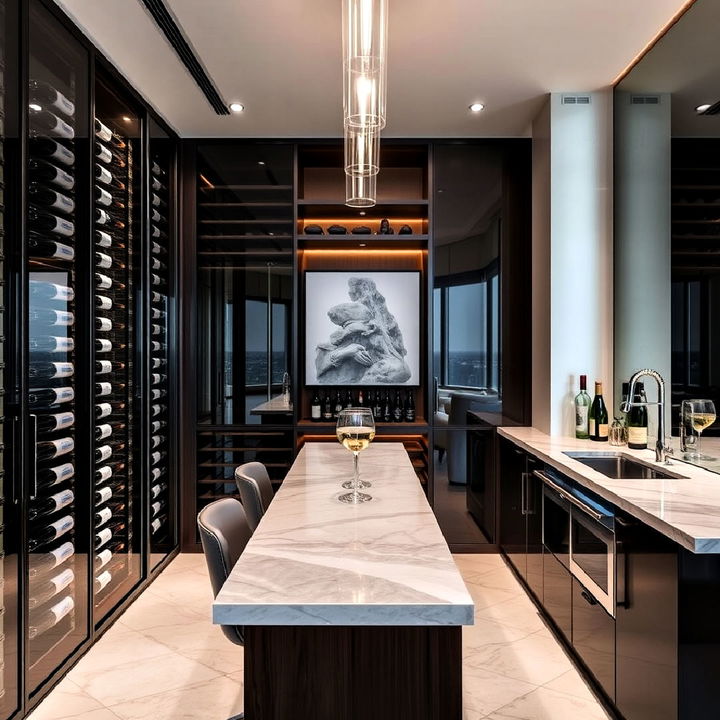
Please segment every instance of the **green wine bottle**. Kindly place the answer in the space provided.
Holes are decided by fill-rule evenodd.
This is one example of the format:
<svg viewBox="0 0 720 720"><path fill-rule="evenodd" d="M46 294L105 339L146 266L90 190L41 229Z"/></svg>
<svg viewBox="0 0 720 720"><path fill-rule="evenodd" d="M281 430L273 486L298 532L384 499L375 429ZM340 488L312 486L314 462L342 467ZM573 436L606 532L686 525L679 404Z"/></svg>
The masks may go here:
<svg viewBox="0 0 720 720"><path fill-rule="evenodd" d="M589 435L588 424L591 400L586 391L587 385L587 375L580 375L580 391L576 396L574 401L575 405L576 429L575 433L577 439L588 439Z"/></svg>
<svg viewBox="0 0 720 720"><path fill-rule="evenodd" d="M589 413L588 426L589 438L594 441L604 442L608 442L608 412L602 394L602 382L595 381L595 395Z"/></svg>
<svg viewBox="0 0 720 720"><path fill-rule="evenodd" d="M646 449L648 438L648 415L646 406L633 405L630 409L627 416L628 438L628 447L632 449ZM635 391L633 399L633 403L637 403L646 402L643 382L637 382L635 386Z"/></svg>

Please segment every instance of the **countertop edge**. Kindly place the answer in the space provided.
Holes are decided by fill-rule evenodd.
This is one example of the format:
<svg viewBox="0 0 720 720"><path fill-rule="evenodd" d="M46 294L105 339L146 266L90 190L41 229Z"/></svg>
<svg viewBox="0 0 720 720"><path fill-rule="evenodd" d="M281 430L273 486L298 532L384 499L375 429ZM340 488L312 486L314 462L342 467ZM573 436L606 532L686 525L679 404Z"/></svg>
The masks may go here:
<svg viewBox="0 0 720 720"><path fill-rule="evenodd" d="M531 442L515 436L514 431L520 428L511 428L498 427L498 434L522 448L573 479L615 505L695 554L709 554L720 553L720 538L704 537L697 538L653 514L646 511L629 500L618 495L611 490L597 483L578 469L567 463L561 461L532 444ZM567 461L572 462L569 457Z"/></svg>

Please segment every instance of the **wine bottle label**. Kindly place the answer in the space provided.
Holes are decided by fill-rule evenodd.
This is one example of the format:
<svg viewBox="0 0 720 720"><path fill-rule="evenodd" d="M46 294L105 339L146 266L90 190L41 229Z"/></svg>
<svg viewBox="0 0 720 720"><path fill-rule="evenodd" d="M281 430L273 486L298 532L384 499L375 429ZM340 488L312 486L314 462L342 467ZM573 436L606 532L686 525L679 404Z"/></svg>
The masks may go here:
<svg viewBox="0 0 720 720"><path fill-rule="evenodd" d="M55 452L53 456L54 457L71 452L74 448L74 440L68 437L56 440L49 441L55 448Z"/></svg>
<svg viewBox="0 0 720 720"><path fill-rule="evenodd" d="M153 241L152 240L151 251L154 254L161 254L162 250L162 248L157 242Z"/></svg>
<svg viewBox="0 0 720 720"><path fill-rule="evenodd" d="M152 503L151 507L152 511L152 515L156 515L162 508L162 504L159 502L154 502L156 503Z"/></svg>
<svg viewBox="0 0 720 720"><path fill-rule="evenodd" d="M162 426L160 421L153 421L151 428L152 432L156 433L160 430Z"/></svg>
<svg viewBox="0 0 720 720"><path fill-rule="evenodd" d="M74 519L71 515L67 515L54 522L49 524L49 528L52 528L55 532L54 537L59 537L64 534L71 530L74 526Z"/></svg>
<svg viewBox="0 0 720 720"><path fill-rule="evenodd" d="M101 247L111 247L112 243L112 239L109 234L101 230L96 230L96 244Z"/></svg>
<svg viewBox="0 0 720 720"><path fill-rule="evenodd" d="M111 581L112 577L110 571L104 571L95 578L95 588L96 592L99 592L107 586Z"/></svg>
<svg viewBox="0 0 720 720"><path fill-rule="evenodd" d="M110 150L105 146L100 143L96 143L96 157L103 162L108 163L112 162L112 154Z"/></svg>
<svg viewBox="0 0 720 720"><path fill-rule="evenodd" d="M54 174L48 179L53 183L62 188L68 190L72 190L74 186L74 180L73 176L61 169L51 165Z"/></svg>
<svg viewBox="0 0 720 720"><path fill-rule="evenodd" d="M55 344L54 351L57 352L71 352L74 348L74 339L71 337L54 337Z"/></svg>
<svg viewBox="0 0 720 720"><path fill-rule="evenodd" d="M151 392L151 397L153 400L157 400L161 398L162 396L162 391L158 389L152 389Z"/></svg>
<svg viewBox="0 0 720 720"><path fill-rule="evenodd" d="M104 339L100 339L96 340L96 344L97 343L96 347L96 351L101 352L108 352L112 350L112 344L110 340Z"/></svg>
<svg viewBox="0 0 720 720"><path fill-rule="evenodd" d="M108 487L104 487L97 491L97 495L96 504L102 504L107 502L111 499L112 495L112 488Z"/></svg>
<svg viewBox="0 0 720 720"><path fill-rule="evenodd" d="M110 549L106 549L99 552L96 556L96 568L99 569L103 567L110 561L112 557L112 553Z"/></svg>
<svg viewBox="0 0 720 720"><path fill-rule="evenodd" d="M47 115L42 116L45 117L49 116L49 127L47 128L48 132L53 133L59 136L70 140L74 139L74 130L70 125L53 113L46 111ZM56 104L51 102L50 106L61 110L63 109ZM34 102L33 105L37 105Z"/></svg>
<svg viewBox="0 0 720 720"><path fill-rule="evenodd" d="M108 403L101 403L96 405L96 418L100 419L109 415L112 413L112 406Z"/></svg>
<svg viewBox="0 0 720 720"><path fill-rule="evenodd" d="M592 437L598 436L599 437L608 437L608 423L600 423L597 427L597 434L596 431L596 423L595 419L591 418L589 420L589 435Z"/></svg>
<svg viewBox="0 0 720 720"><path fill-rule="evenodd" d="M102 225L106 225L109 219L109 215L105 211L101 209L97 209L96 216L96 223Z"/></svg>
<svg viewBox="0 0 720 720"><path fill-rule="evenodd" d="M647 427L638 427L628 426L628 444L633 445L647 445L648 437L648 431Z"/></svg>
<svg viewBox="0 0 720 720"><path fill-rule="evenodd" d="M48 229L53 232L68 237L72 236L74 233L74 224L70 221L64 219L53 215L47 215L46 217L50 219L51 223Z"/></svg>
<svg viewBox="0 0 720 720"><path fill-rule="evenodd" d="M50 608L50 612L55 616L55 623L58 623L74 609L74 601L72 596L68 596Z"/></svg>
<svg viewBox="0 0 720 720"><path fill-rule="evenodd" d="M53 484L68 479L74 475L74 467L72 463L66 463L49 469L55 476L55 480Z"/></svg>
<svg viewBox="0 0 720 720"><path fill-rule="evenodd" d="M158 447L162 442L162 438L160 436L156 435L151 438L151 447L154 448Z"/></svg>
<svg viewBox="0 0 720 720"><path fill-rule="evenodd" d="M52 362L51 365L53 366L54 370L52 378L63 378L72 376L74 372L74 364L67 362ZM71 316L71 325L73 318L72 313L64 313Z"/></svg>
<svg viewBox="0 0 720 720"><path fill-rule="evenodd" d="M97 395L102 396L108 395L112 393L112 387L111 383L107 382L103 382L101 383L97 383L96 389Z"/></svg>
<svg viewBox="0 0 720 720"><path fill-rule="evenodd" d="M101 331L111 331L113 326L112 322L109 318L103 317L97 317L96 320L97 329Z"/></svg>
<svg viewBox="0 0 720 720"><path fill-rule="evenodd" d="M104 445L97 448L96 453L97 455L96 460L100 462L108 459L112 454L112 448L108 445Z"/></svg>
<svg viewBox="0 0 720 720"><path fill-rule="evenodd" d="M72 401L74 398L74 389L71 387L65 387L61 388L54 388L55 398L55 403L63 403Z"/></svg>
<svg viewBox="0 0 720 720"><path fill-rule="evenodd" d="M52 431L64 429L70 427L74 424L74 413L70 412L62 413L55 414L51 416L54 421L54 427L52 427Z"/></svg>
<svg viewBox="0 0 720 720"><path fill-rule="evenodd" d="M103 167L99 165L96 165L97 173L97 179L102 182L109 185L112 181L112 174L107 170Z"/></svg>
<svg viewBox="0 0 720 720"><path fill-rule="evenodd" d="M98 308L104 310L108 310L112 309L112 301L108 296L96 295L96 303Z"/></svg>
<svg viewBox="0 0 720 720"><path fill-rule="evenodd" d="M162 522L160 518L156 518L158 519L153 520L151 524L151 528L152 532L153 533L157 532L160 528L162 524Z"/></svg>
<svg viewBox="0 0 720 720"><path fill-rule="evenodd" d="M112 132L109 127L104 124L95 117L95 133L97 137L101 140L105 142L109 142L112 138Z"/></svg>
<svg viewBox="0 0 720 720"><path fill-rule="evenodd" d="M100 289L108 289L112 287L113 282L111 278L101 273L96 274L97 287Z"/></svg>
<svg viewBox="0 0 720 720"><path fill-rule="evenodd" d="M54 503L54 509L50 512L54 512L63 508L72 503L74 499L74 494L72 490L68 489L53 495L48 499Z"/></svg>
<svg viewBox="0 0 720 720"><path fill-rule="evenodd" d="M49 552L48 555L53 558L53 563L50 567L56 567L74 554L74 545L70 542L66 542Z"/></svg>
<svg viewBox="0 0 720 720"><path fill-rule="evenodd" d="M96 258L97 266L104 269L110 268L112 265L112 258L108 255L104 253L100 253L96 253Z"/></svg>
<svg viewBox="0 0 720 720"><path fill-rule="evenodd" d="M108 480L112 475L112 469L108 466L101 466L96 472L96 476L97 482L103 482Z"/></svg>
<svg viewBox="0 0 720 720"><path fill-rule="evenodd" d="M161 458L161 453L159 452L153 452L151 455L151 462L152 464L156 464L160 462Z"/></svg>
<svg viewBox="0 0 720 720"><path fill-rule="evenodd" d="M73 212L75 208L75 203L71 198L59 193L54 193L54 200L48 207L60 210L69 213Z"/></svg>
<svg viewBox="0 0 720 720"><path fill-rule="evenodd" d="M162 490L162 488L160 485L156 485L151 488L151 497L152 499L157 498L160 494Z"/></svg>
<svg viewBox="0 0 720 720"><path fill-rule="evenodd" d="M74 164L75 156L73 152L68 149L62 144L55 142L53 151L46 157L57 160L69 166Z"/></svg>
<svg viewBox="0 0 720 720"><path fill-rule="evenodd" d="M67 568L59 574L52 578L50 581L55 587L55 593L59 593L73 582L75 578L73 570L71 568Z"/></svg>
<svg viewBox="0 0 720 720"><path fill-rule="evenodd" d="M162 473L162 469L158 468L154 468L151 473L152 479L153 481L158 479L161 477Z"/></svg>
<svg viewBox="0 0 720 720"><path fill-rule="evenodd" d="M53 300L72 301L74 298L74 291L72 288L52 283L46 283L38 281L30 281L30 292L33 297L41 297Z"/></svg>
<svg viewBox="0 0 720 720"><path fill-rule="evenodd" d="M320 419L321 417L321 409L319 405L313 405L311 408L311 418L314 419Z"/></svg>
<svg viewBox="0 0 720 720"><path fill-rule="evenodd" d="M110 436L112 432L112 426L109 424L103 424L96 427L96 439L103 439Z"/></svg>
<svg viewBox="0 0 720 720"><path fill-rule="evenodd" d="M159 207L161 203L161 198L157 195L154 193L152 193L152 197L151 202L152 202L152 206L157 207Z"/></svg>
<svg viewBox="0 0 720 720"><path fill-rule="evenodd" d="M106 374L112 372L112 365L111 361L105 360L96 361L100 364L96 371L98 374Z"/></svg>
<svg viewBox="0 0 720 720"><path fill-rule="evenodd" d="M105 528L96 534L96 547L100 547L110 541L112 537L112 530L109 528Z"/></svg>
<svg viewBox="0 0 720 720"><path fill-rule="evenodd" d="M101 526L108 522L112 517L112 512L110 508L106 507L100 510L96 515L96 526Z"/></svg>
<svg viewBox="0 0 720 720"><path fill-rule="evenodd" d="M112 202L112 196L107 191L100 187L96 187L96 201L100 204L105 206L109 206Z"/></svg>
<svg viewBox="0 0 720 720"><path fill-rule="evenodd" d="M69 260L73 260L75 256L74 249L66 244L57 242L52 242L54 250L51 256L59 259Z"/></svg>

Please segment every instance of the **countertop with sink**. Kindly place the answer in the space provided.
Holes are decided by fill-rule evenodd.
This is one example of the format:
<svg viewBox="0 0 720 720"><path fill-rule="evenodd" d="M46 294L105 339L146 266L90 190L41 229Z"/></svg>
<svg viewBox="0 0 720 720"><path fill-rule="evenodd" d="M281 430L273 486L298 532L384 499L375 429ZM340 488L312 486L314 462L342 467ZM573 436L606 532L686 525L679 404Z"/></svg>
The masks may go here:
<svg viewBox="0 0 720 720"><path fill-rule="evenodd" d="M720 553L720 475L674 458L670 459L671 465L656 464L653 450L632 450L626 447L612 447L607 444L573 438L552 436L532 427L500 427L498 433L583 486L695 553ZM566 453L590 455L596 453L616 453L639 460L646 466L675 477L639 478L611 478Z"/></svg>

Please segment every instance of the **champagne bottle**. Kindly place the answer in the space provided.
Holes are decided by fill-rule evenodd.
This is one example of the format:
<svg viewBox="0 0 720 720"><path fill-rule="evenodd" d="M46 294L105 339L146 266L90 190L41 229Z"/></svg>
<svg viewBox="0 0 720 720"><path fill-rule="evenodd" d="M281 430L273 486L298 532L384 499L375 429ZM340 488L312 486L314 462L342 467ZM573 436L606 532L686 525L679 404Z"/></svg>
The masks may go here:
<svg viewBox="0 0 720 720"><path fill-rule="evenodd" d="M72 190L74 186L74 179L72 175L49 162L40 158L33 158L31 157L28 162L30 176L33 181L53 184L65 190Z"/></svg>
<svg viewBox="0 0 720 720"><path fill-rule="evenodd" d="M74 348L74 339L71 337L47 336L40 336L29 338L29 347L31 351L50 352L72 352Z"/></svg>
<svg viewBox="0 0 720 720"><path fill-rule="evenodd" d="M414 398L414 394L412 391L408 391L406 403L405 408L405 421L410 423L415 422L416 418L416 411Z"/></svg>
<svg viewBox="0 0 720 720"><path fill-rule="evenodd" d="M75 549L73 543L68 541L60 545L47 553L41 554L31 554L29 557L29 578L35 578L42 574L50 571L60 566L74 555Z"/></svg>
<svg viewBox="0 0 720 720"><path fill-rule="evenodd" d="M322 419L321 414L321 402L319 394L317 389L315 389L314 394L312 398L311 405L311 421L318 422Z"/></svg>
<svg viewBox="0 0 720 720"><path fill-rule="evenodd" d="M37 475L39 489L43 490L61 483L68 480L74 476L74 467L72 463L64 463L64 464L48 468L42 468L38 470Z"/></svg>
<svg viewBox="0 0 720 720"><path fill-rule="evenodd" d="M75 113L75 106L73 102L47 82L35 79L30 79L28 85L30 98L40 104L45 108L50 108L55 111L59 111L69 118L73 118Z"/></svg>
<svg viewBox="0 0 720 720"><path fill-rule="evenodd" d="M70 287L53 283L31 280L29 284L30 296L32 300L55 300L69 302L74 299L74 290Z"/></svg>
<svg viewBox="0 0 720 720"><path fill-rule="evenodd" d="M70 402L74 399L74 389L69 386L54 388L31 388L28 393L28 403L33 406L37 406L48 407L52 405Z"/></svg>
<svg viewBox="0 0 720 720"><path fill-rule="evenodd" d="M587 385L587 375L580 375L580 391L576 396L574 400L575 412L575 434L577 439L587 439L589 436L589 414L591 403L590 398L586 391Z"/></svg>
<svg viewBox="0 0 720 720"><path fill-rule="evenodd" d="M74 451L74 440L70 437L64 437L57 440L41 441L36 444L36 454L38 461L49 460Z"/></svg>
<svg viewBox="0 0 720 720"><path fill-rule="evenodd" d="M54 379L70 377L74 374L74 365L69 362L32 362L29 367L29 377L31 380L50 379Z"/></svg>
<svg viewBox="0 0 720 720"><path fill-rule="evenodd" d="M28 224L31 230L41 233L54 233L65 237L69 237L73 236L75 228L74 223L69 220L43 210L33 205L28 205Z"/></svg>
<svg viewBox="0 0 720 720"><path fill-rule="evenodd" d="M39 239L31 236L28 240L29 255L32 257L49 258L53 258L71 261L74 259L75 255L73 248L66 244L55 241Z"/></svg>
<svg viewBox="0 0 720 720"><path fill-rule="evenodd" d="M72 213L75 208L75 203L70 197L35 182L31 182L28 188L28 193L30 198L30 202L37 206L66 213Z"/></svg>
<svg viewBox="0 0 720 720"><path fill-rule="evenodd" d="M71 489L67 489L45 498L30 503L28 516L31 521L41 517L55 513L73 503L74 499L74 494Z"/></svg>
<svg viewBox="0 0 720 720"><path fill-rule="evenodd" d="M648 442L648 415L646 406L642 405L632 405L627 415L628 441L628 447L632 449L646 449ZM644 391L644 383L640 382L636 382L633 403L647 403Z"/></svg>
<svg viewBox="0 0 720 720"><path fill-rule="evenodd" d="M75 417L73 412L65 412L61 413L56 413L48 415L41 415L37 417L37 422L38 432L43 433L55 432L59 430L65 429L73 426Z"/></svg>
<svg viewBox="0 0 720 720"><path fill-rule="evenodd" d="M42 612L35 616L31 615L29 622L28 633L30 639L36 638L57 625L74 610L75 604L72 595L67 595L61 600L46 611Z"/></svg>
<svg viewBox="0 0 720 720"><path fill-rule="evenodd" d="M73 127L59 116L54 113L44 109L40 106L32 102L29 106L29 116L30 132L32 137L48 135L68 140L72 140L75 135Z"/></svg>
<svg viewBox="0 0 720 720"><path fill-rule="evenodd" d="M47 544L61 537L72 530L74 526L74 519L72 515L67 515L39 529L35 533L31 534L28 540L28 547L31 553L38 548Z"/></svg>
<svg viewBox="0 0 720 720"><path fill-rule="evenodd" d="M60 593L66 588L71 585L75 578L74 572L72 568L66 568L48 580L39 585L39 587L32 587L28 603L28 609L33 610L43 605Z"/></svg>
<svg viewBox="0 0 720 720"><path fill-rule="evenodd" d="M595 441L608 442L608 414L602 394L602 383L599 381L595 381L595 395L589 413L588 426L589 438Z"/></svg>
<svg viewBox="0 0 720 720"><path fill-rule="evenodd" d="M75 161L75 156L73 152L60 142L51 138L37 137L30 140L31 155L37 157L60 162L67 166L72 166Z"/></svg>

